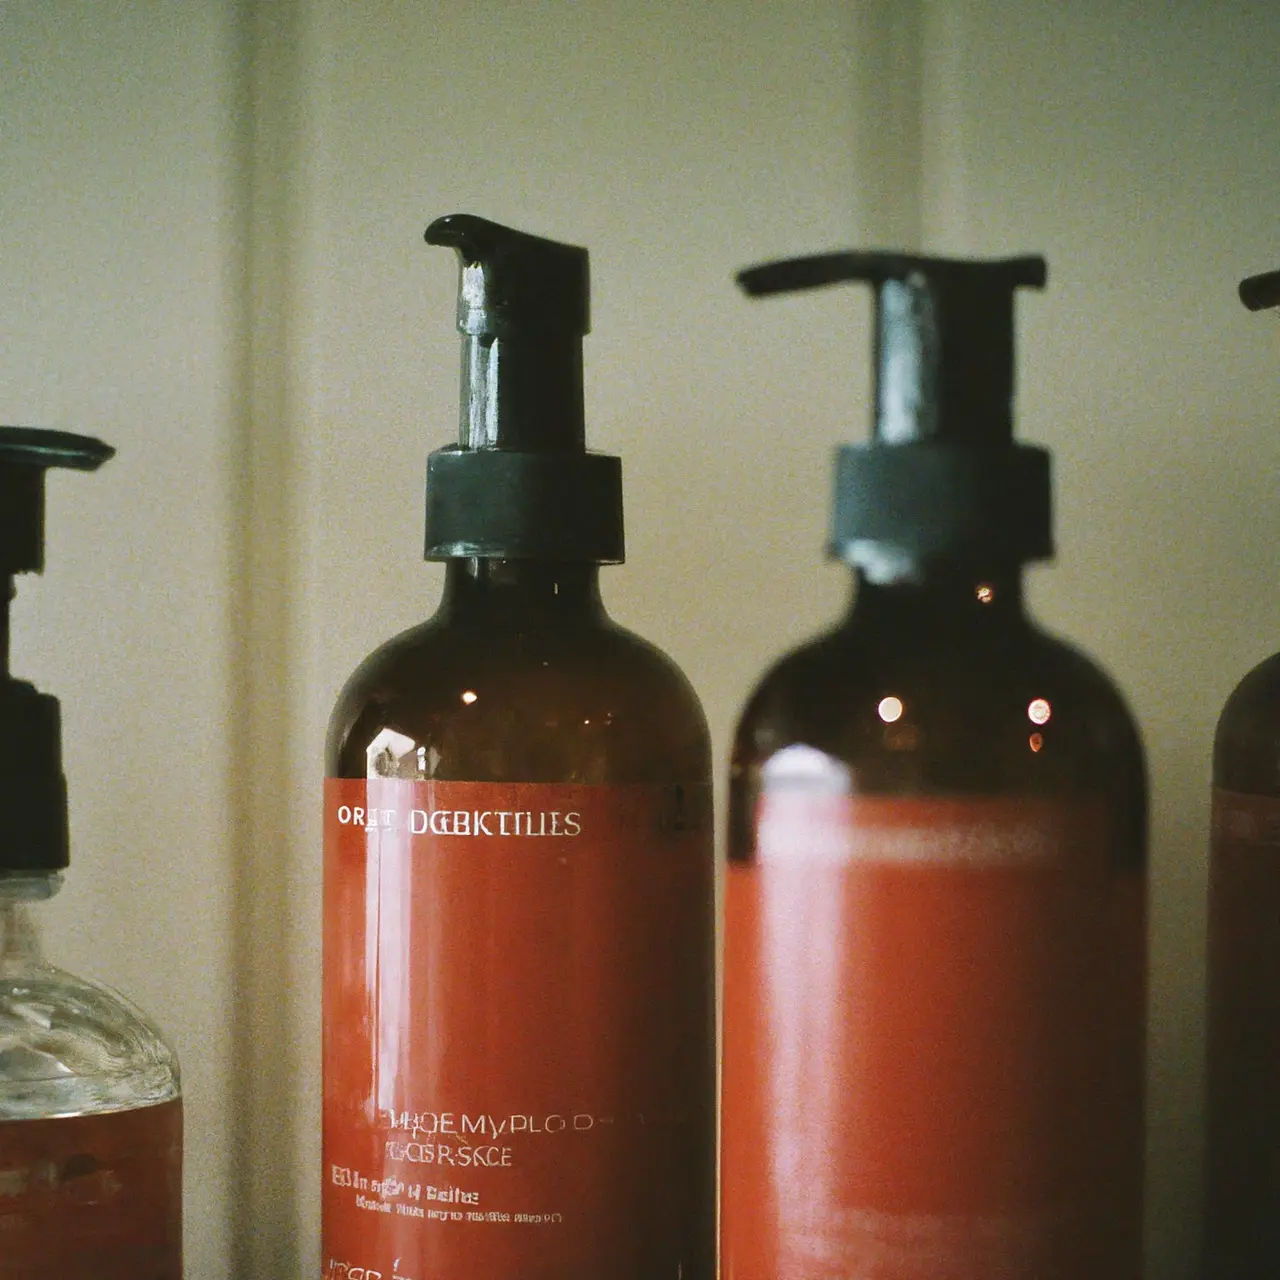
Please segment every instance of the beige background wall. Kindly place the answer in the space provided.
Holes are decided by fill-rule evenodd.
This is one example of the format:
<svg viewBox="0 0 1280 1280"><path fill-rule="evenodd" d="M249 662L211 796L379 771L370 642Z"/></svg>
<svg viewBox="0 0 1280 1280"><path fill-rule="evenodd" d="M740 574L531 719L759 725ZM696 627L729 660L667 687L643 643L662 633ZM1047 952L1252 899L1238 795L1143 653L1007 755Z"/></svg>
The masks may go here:
<svg viewBox="0 0 1280 1280"><path fill-rule="evenodd" d="M121 450L101 475L52 481L49 573L21 586L14 668L64 698L76 863L50 941L60 960L121 985L169 1027L183 1054L189 1103L189 1275L269 1280L316 1275L318 799L323 725L341 680L371 646L433 608L440 577L420 561L423 458L456 428L455 263L420 240L430 217L469 210L592 248L594 332L587 345L589 438L625 458L630 563L604 577L612 612L674 653L703 695L722 760L736 708L767 660L827 620L845 595L844 572L820 561L832 444L866 433L866 299L850 289L750 305L730 285L734 268L764 257L863 242L973 253L1046 252L1051 287L1021 302L1021 433L1055 449L1060 565L1031 574L1036 612L1102 659L1128 692L1148 737L1153 781L1151 1276L1190 1278L1197 1234L1204 865L1208 753L1216 711L1237 676L1280 643L1277 329L1233 300L1238 277L1280 265L1274 206L1280 114L1280 7L1270 3L1026 4L1013 0L838 3L471 3L12 0L0 8L0 419L95 429Z"/></svg>

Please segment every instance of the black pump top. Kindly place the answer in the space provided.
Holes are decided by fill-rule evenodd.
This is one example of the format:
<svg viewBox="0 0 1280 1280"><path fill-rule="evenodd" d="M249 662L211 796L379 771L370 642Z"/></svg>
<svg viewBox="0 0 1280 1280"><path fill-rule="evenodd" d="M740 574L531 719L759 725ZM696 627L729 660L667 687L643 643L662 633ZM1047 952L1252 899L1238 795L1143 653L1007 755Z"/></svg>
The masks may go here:
<svg viewBox="0 0 1280 1280"><path fill-rule="evenodd" d="M509 229L474 215L458 214L441 217L428 226L425 237L429 244L456 248L461 262L461 283L458 304L458 330L464 334L493 337L582 336L589 332L589 255L585 249Z"/></svg>
<svg viewBox="0 0 1280 1280"><path fill-rule="evenodd" d="M68 864L67 804L60 749L59 701L8 674L9 606L14 594L14 574L42 571L44 558L44 481L50 466L93 471L114 454L113 448L96 439L60 431L0 426L0 573L3 577L0 607L0 764L0 872L41 873L60 870Z"/></svg>
<svg viewBox="0 0 1280 1280"><path fill-rule="evenodd" d="M1246 278L1239 284L1239 294L1242 301L1247 308L1254 311L1280 306L1280 270Z"/></svg>
<svg viewBox="0 0 1280 1280"><path fill-rule="evenodd" d="M427 228L426 242L455 248L461 263L457 326L463 335L460 444L434 451L427 462L426 559L489 558L615 563L624 559L620 460L586 451L583 391L582 338L589 330L589 271L587 250L518 232L472 215L458 214L438 219Z"/></svg>
<svg viewBox="0 0 1280 1280"><path fill-rule="evenodd" d="M876 386L872 439L868 444L843 446L838 453L830 551L834 556L865 567L926 561L961 561L1011 565L1052 555L1048 452L1013 441L1014 338L1012 301L1017 287L1044 287L1047 267L1040 256L987 261L945 259L888 252L842 252L764 264L739 273L738 282L752 296L794 291L845 281L866 281L876 289L875 352Z"/></svg>

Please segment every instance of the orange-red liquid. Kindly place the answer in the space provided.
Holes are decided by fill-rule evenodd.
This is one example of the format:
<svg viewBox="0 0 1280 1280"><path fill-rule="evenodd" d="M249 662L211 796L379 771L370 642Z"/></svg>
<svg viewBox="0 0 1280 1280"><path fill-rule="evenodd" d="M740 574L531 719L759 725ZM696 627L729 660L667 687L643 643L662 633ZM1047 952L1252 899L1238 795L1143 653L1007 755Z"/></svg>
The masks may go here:
<svg viewBox="0 0 1280 1280"><path fill-rule="evenodd" d="M0 1280L182 1280L181 1201L182 1143L182 1102L177 1098L171 1102L100 1115L0 1122Z"/></svg>

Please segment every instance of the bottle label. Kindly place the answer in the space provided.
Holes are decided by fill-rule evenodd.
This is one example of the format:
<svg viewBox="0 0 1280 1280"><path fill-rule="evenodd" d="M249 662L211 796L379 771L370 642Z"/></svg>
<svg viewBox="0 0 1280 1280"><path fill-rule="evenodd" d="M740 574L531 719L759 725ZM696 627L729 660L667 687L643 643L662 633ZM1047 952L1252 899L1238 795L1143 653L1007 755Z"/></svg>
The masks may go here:
<svg viewBox="0 0 1280 1280"><path fill-rule="evenodd" d="M328 1280L600 1280L710 1277L714 1242L714 873L708 788L328 779L325 808L323 1233L321 1274Z"/></svg>
<svg viewBox="0 0 1280 1280"><path fill-rule="evenodd" d="M182 1280L182 1102L175 1101L111 1113L50 1119L0 1121L0 1280Z"/></svg>
<svg viewBox="0 0 1280 1280"><path fill-rule="evenodd" d="M727 1280L818 1280L855 1276L906 1280L1137 1280L1141 1268L1144 1030L1144 886L1140 873L1120 870L1102 806L1049 800L838 796L783 791L764 795L757 814L755 861L731 864L726 889L722 1184L722 1272Z"/></svg>
<svg viewBox="0 0 1280 1280"><path fill-rule="evenodd" d="M1234 793L1218 788L1213 795L1209 884L1207 1064L1208 1091L1206 1255L1222 1275L1280 1275L1280 994L1280 798Z"/></svg>

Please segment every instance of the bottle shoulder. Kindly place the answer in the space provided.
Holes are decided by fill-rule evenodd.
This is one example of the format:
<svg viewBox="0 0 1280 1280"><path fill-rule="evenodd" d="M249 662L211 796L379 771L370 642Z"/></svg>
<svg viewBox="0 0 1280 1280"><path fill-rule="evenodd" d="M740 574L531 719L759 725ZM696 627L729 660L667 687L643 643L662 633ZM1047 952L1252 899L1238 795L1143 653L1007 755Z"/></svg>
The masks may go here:
<svg viewBox="0 0 1280 1280"><path fill-rule="evenodd" d="M1224 705L1219 721L1219 728L1232 729L1235 725L1254 720L1269 720L1280 730L1280 654L1274 654L1260 662L1246 673L1232 691Z"/></svg>
<svg viewBox="0 0 1280 1280"><path fill-rule="evenodd" d="M1080 649L1028 622L975 640L939 635L931 639L903 641L872 634L846 623L832 628L784 655L767 671L750 696L743 721L788 716L803 718L821 706L830 709L833 719L861 713L869 697L918 698L921 713L940 712L956 702L997 711L1011 705L1019 709L1038 696L1049 701L1051 692L1076 700L1082 711L1132 722L1132 716L1118 687L1104 669Z"/></svg>
<svg viewBox="0 0 1280 1280"><path fill-rule="evenodd" d="M1214 784L1222 788L1255 794L1280 795L1280 653L1261 661L1241 679L1227 699L1217 723L1214 742Z"/></svg>
<svg viewBox="0 0 1280 1280"><path fill-rule="evenodd" d="M855 616L783 657L763 678L748 702L738 726L733 748L735 773L759 768L770 756L792 744L814 747L853 768L855 784L870 789L991 791L1085 786L1117 767L1140 794L1145 786L1145 767L1137 726L1116 684L1090 657L1022 617L1000 626L909 634L859 626Z"/></svg>
<svg viewBox="0 0 1280 1280"><path fill-rule="evenodd" d="M700 701L680 668L654 644L606 618L496 627L461 625L436 618L408 630L373 652L346 683L330 720L326 769L331 776L366 777L381 746L391 742L398 757L394 776L508 781L690 781L709 773L710 739Z"/></svg>
<svg viewBox="0 0 1280 1280"><path fill-rule="evenodd" d="M103 984L39 962L19 965L0 965L0 1120L33 1119L124 1110L173 1100L182 1094L178 1057L154 1022L125 996Z"/></svg>

